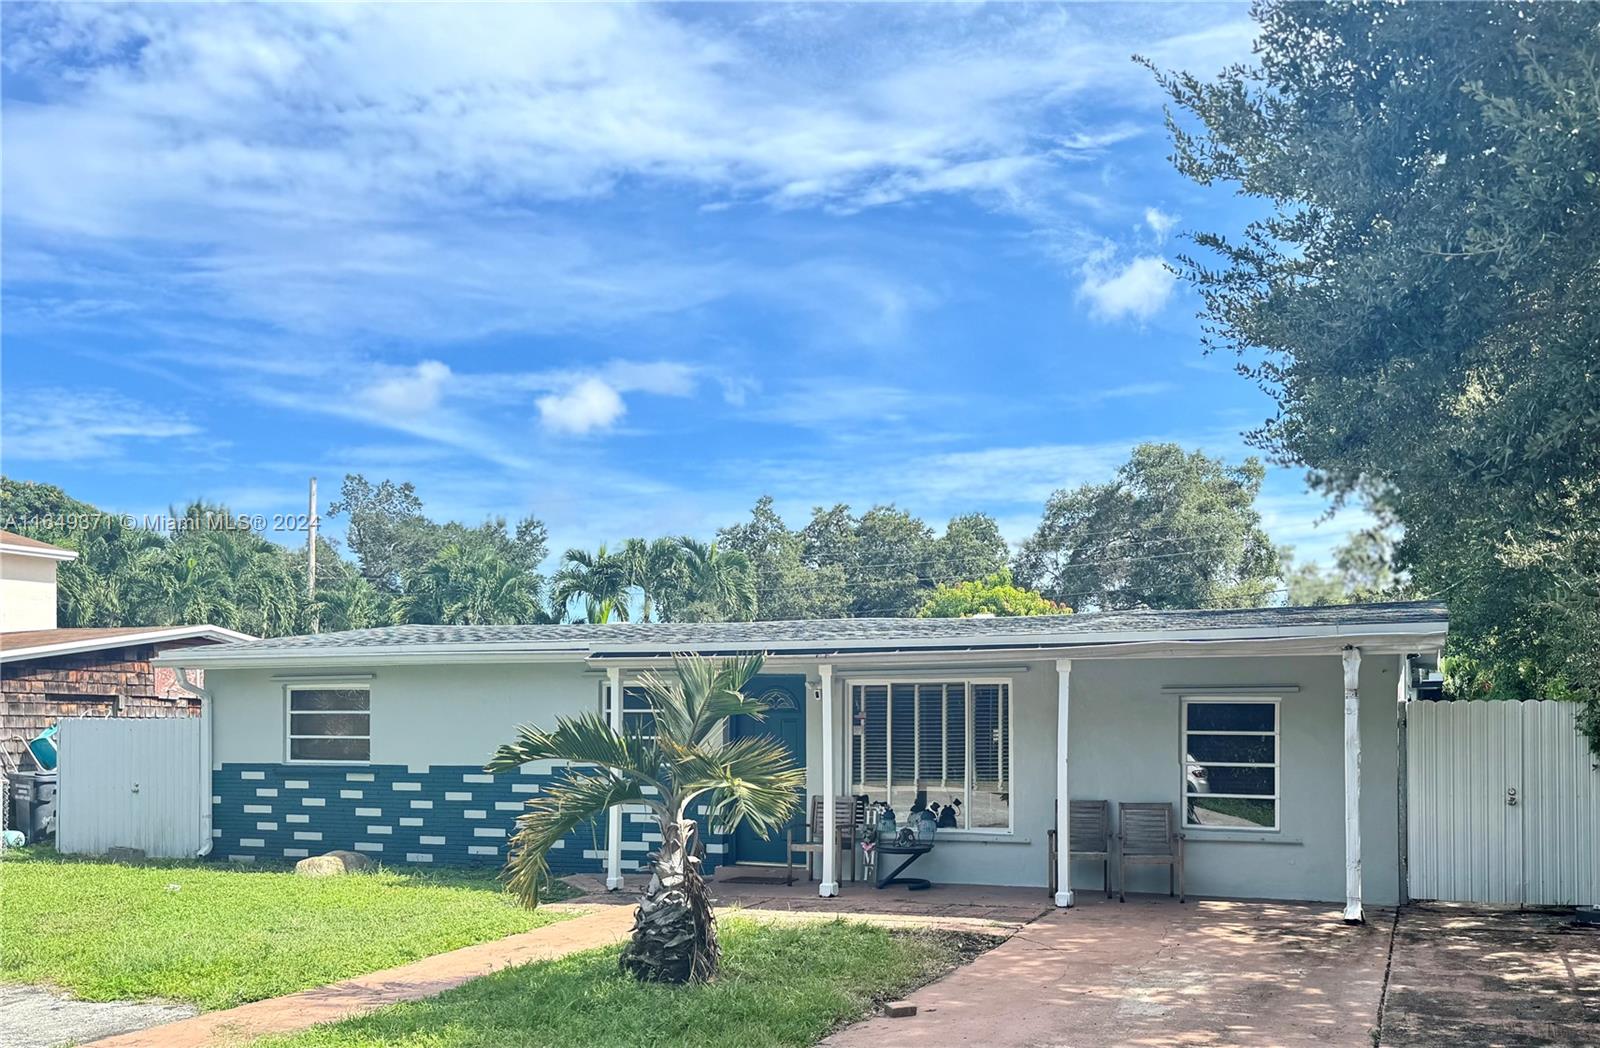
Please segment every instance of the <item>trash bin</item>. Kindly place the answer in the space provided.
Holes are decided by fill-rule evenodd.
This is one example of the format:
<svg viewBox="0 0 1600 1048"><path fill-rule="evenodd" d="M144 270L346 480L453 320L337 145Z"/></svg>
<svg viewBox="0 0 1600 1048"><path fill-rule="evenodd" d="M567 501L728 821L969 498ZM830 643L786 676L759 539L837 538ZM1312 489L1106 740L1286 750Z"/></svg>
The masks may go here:
<svg viewBox="0 0 1600 1048"><path fill-rule="evenodd" d="M31 843L54 832L58 773L53 771L17 771L6 773L12 802L12 827L23 832Z"/></svg>

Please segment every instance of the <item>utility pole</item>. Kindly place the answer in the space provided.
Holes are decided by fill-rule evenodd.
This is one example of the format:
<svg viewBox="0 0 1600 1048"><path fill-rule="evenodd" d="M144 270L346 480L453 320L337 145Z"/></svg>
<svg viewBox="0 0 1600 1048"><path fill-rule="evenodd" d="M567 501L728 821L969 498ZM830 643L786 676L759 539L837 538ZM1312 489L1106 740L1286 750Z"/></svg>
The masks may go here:
<svg viewBox="0 0 1600 1048"><path fill-rule="evenodd" d="M314 475L310 480L309 490L308 537L308 566L307 589L308 601L315 601L317 552L316 545L318 524L317 501L317 479ZM315 633L319 632L319 623L317 614L313 609L311 621L311 631Z"/></svg>

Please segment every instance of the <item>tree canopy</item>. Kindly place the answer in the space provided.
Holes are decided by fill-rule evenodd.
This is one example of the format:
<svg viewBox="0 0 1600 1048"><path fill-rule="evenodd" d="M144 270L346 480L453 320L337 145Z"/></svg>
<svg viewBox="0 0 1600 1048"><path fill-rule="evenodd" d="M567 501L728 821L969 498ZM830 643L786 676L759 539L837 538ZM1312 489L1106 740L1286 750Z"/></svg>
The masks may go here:
<svg viewBox="0 0 1600 1048"><path fill-rule="evenodd" d="M1072 609L1047 599L1037 592L1015 585L1010 568L1004 568L983 579L951 584L940 584L918 612L919 617L955 618L984 614L998 616L1025 616L1067 614Z"/></svg>
<svg viewBox="0 0 1600 1048"><path fill-rule="evenodd" d="M1016 561L1017 580L1053 601L1081 609L1249 607L1267 603L1278 590L1280 553L1264 532L1255 502L1265 473L1260 462L1252 458L1237 466L1173 444L1140 444L1111 481L1055 491L1047 501L1041 526L1023 544Z"/></svg>
<svg viewBox="0 0 1600 1048"><path fill-rule="evenodd" d="M1600 671L1600 236L1600 21L1592 4L1309 4L1259 3L1258 65L1232 67L1214 80L1157 72L1175 105L1170 121L1178 169L1203 185L1223 184L1265 203L1268 214L1240 230L1201 231L1180 269L1203 296L1211 349L1238 355L1241 369L1275 398L1279 411L1251 439L1278 460L1308 465L1317 484L1337 497L1369 497L1405 530L1395 558L1421 592L1448 600L1452 619L1450 676L1462 693L1507 697L1594 696Z"/></svg>

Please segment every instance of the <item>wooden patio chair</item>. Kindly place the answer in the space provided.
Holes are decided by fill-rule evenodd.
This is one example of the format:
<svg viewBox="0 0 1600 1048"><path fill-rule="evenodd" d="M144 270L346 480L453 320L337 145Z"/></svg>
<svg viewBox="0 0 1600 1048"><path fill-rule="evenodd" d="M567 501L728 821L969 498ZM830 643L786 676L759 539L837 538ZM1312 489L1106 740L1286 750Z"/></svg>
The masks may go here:
<svg viewBox="0 0 1600 1048"><path fill-rule="evenodd" d="M802 840L797 840L793 826L786 830L786 884L794 884L794 859L797 854L805 854L808 880L815 880L816 859L824 851L823 832L823 797L811 797L809 817L805 826ZM835 798L836 847L849 854L850 880L855 881L857 872L856 851L865 821L867 801L866 797L839 796Z"/></svg>
<svg viewBox="0 0 1600 1048"><path fill-rule="evenodd" d="M1070 822L1069 861L1102 861L1104 888L1108 900L1113 893L1110 881L1110 868L1112 860L1112 833L1110 803L1106 800L1070 801ZM1048 892L1053 898L1059 888L1060 876L1057 847L1057 831L1053 828L1047 831Z"/></svg>
<svg viewBox="0 0 1600 1048"><path fill-rule="evenodd" d="M1166 865L1169 869L1169 895L1176 893L1181 904L1185 901L1183 859L1183 834L1176 831L1174 809L1170 803L1123 803L1119 803L1119 896L1121 902L1126 902L1127 869L1129 865Z"/></svg>

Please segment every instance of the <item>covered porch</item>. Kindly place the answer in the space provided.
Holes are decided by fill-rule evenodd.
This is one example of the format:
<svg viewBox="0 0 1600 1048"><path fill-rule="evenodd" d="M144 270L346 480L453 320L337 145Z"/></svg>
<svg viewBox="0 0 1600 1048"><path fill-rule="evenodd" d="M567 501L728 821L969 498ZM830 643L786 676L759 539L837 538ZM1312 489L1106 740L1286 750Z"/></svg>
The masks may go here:
<svg viewBox="0 0 1600 1048"><path fill-rule="evenodd" d="M1436 651L1443 629L1380 623L1351 628L1307 627L1150 630L983 648L898 642L892 650L768 650L763 676L799 696L807 788L799 839L837 841L861 797L894 808L902 826L910 809L938 806L942 817L934 850L911 871L937 886L928 894L849 881L849 852L822 846L814 880L785 889L781 898L901 897L908 908L964 905L957 896L997 892L1025 907L1069 908L1098 893L1104 869L1072 858L1071 800L1107 800L1114 817L1120 802L1166 805L1183 846L1189 891L1198 896L1336 902L1346 921L1360 922L1369 903L1392 904L1398 895L1396 703L1408 688L1408 654ZM625 692L631 675L663 664L662 657L614 651L602 658L612 694ZM1129 871L1129 893L1166 892L1167 871ZM607 854L607 886L623 886L623 855L614 843ZM731 839L718 863L754 867ZM1063 873L1055 892L1046 893L1052 863Z"/></svg>

